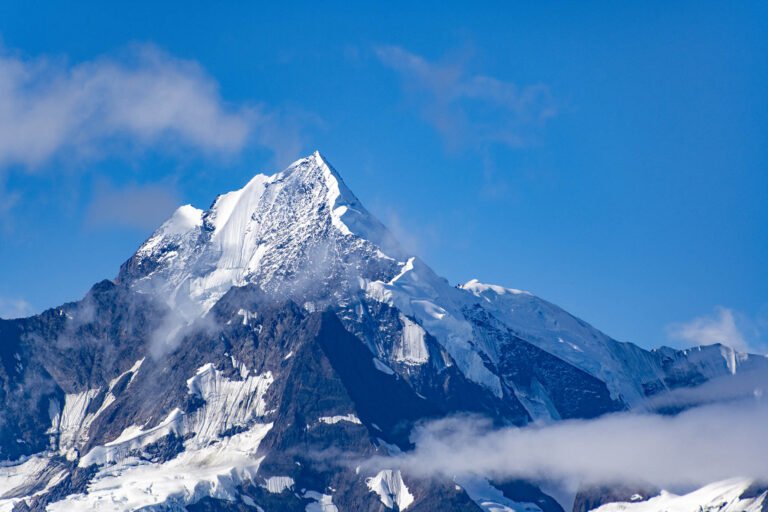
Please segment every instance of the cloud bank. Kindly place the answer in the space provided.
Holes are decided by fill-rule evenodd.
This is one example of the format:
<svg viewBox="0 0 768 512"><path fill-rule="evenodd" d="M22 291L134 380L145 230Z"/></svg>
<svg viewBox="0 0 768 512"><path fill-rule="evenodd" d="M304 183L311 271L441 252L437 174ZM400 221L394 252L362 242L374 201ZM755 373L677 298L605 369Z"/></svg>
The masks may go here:
<svg viewBox="0 0 768 512"><path fill-rule="evenodd" d="M236 155L250 142L272 150L278 158L288 158L287 152L295 152L296 118L262 105L232 106L222 99L216 81L195 62L176 58L151 45L133 46L120 56L100 58L72 65L60 60L45 57L25 58L0 49L0 166L20 166L29 170L36 170L56 157L91 157L108 151L116 144L125 144L132 148L191 149L210 155ZM284 133L284 138L277 137L276 133Z"/></svg>
<svg viewBox="0 0 768 512"><path fill-rule="evenodd" d="M248 110L228 108L221 100L215 82L195 63L174 58L151 45L133 48L128 59L101 58L71 66L49 58L25 59L6 53L0 55L0 165L18 164L33 168L46 162L61 152L70 151L80 155L96 152L99 145L114 137L125 136L142 147L172 141L216 153L232 153L241 149L247 138L251 114Z"/></svg>
<svg viewBox="0 0 768 512"><path fill-rule="evenodd" d="M453 418L429 423L416 430L413 437L416 447L414 451L372 461L373 467L400 467L409 474L424 476L458 477L477 474L493 478L523 478L541 481L557 481L572 489L584 484L617 483L643 483L668 488L696 486L738 476L768 479L768 437L764 433L768 421L768 408L758 397L746 402L697 408L673 417L641 414L618 414L587 421L567 421L541 427L492 429L487 421L475 418Z"/></svg>

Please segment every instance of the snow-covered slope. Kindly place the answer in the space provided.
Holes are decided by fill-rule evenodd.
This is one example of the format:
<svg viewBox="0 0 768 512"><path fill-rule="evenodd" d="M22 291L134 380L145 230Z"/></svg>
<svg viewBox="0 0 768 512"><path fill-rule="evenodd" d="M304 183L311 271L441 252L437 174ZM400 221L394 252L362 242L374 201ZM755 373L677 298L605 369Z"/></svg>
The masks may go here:
<svg viewBox="0 0 768 512"><path fill-rule="evenodd" d="M645 397L643 383L663 379L663 372L659 369L653 356L633 344L619 343L593 327L556 306L528 292L491 285L472 280L462 285L462 289L467 291L477 298L481 306L510 328L514 333L548 352L570 363L605 382L615 398L620 398L633 406Z"/></svg>
<svg viewBox="0 0 768 512"><path fill-rule="evenodd" d="M663 491L660 495L644 501L613 503L607 504L595 509L595 512L738 512L764 512L768 506L768 490L764 488L756 488L751 480L735 479L710 484L687 494L679 495Z"/></svg>
<svg viewBox="0 0 768 512"><path fill-rule="evenodd" d="M498 424L523 425L532 420L587 418L635 407L668 390L693 386L748 370L768 371L768 359L717 346L681 351L664 348L653 352L614 339L531 293L473 281L454 287L418 258L405 252L386 228L368 212L326 160L316 152L274 175L256 175L243 188L218 196L207 211L183 205L122 265L117 280L98 283L83 300L28 319L0 322L0 460L0 510L134 510L144 506L161 510L226 510L226 502L259 510L405 510L536 510L550 501L516 498L505 483L421 481L390 467L368 472L327 462L328 449L361 458L410 448L409 431L420 421L456 414L482 414Z"/></svg>

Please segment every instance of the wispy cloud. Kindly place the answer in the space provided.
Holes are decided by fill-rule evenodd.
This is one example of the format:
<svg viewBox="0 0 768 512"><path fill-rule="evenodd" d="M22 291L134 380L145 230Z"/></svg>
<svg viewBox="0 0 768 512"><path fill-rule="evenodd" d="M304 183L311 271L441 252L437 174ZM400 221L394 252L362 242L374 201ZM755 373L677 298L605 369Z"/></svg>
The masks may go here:
<svg viewBox="0 0 768 512"><path fill-rule="evenodd" d="M681 341L692 346L722 343L740 351L750 351L750 346L737 323L736 313L731 309L723 307L716 307L712 315L696 317L689 321L671 324L667 328L667 333L670 339Z"/></svg>
<svg viewBox="0 0 768 512"><path fill-rule="evenodd" d="M207 155L235 155L251 142L283 154L287 143L271 134L289 124L281 112L261 104L230 105L221 98L217 82L196 62L176 58L151 45L133 46L122 54L70 65L62 60L45 57L27 58L0 50L0 166L17 166L34 171L59 156L82 158L97 156L119 145L142 149L192 149ZM286 139L296 135L288 132Z"/></svg>
<svg viewBox="0 0 768 512"><path fill-rule="evenodd" d="M403 250L409 255L413 255L423 258L428 257L430 249L434 250L440 246L441 242L439 232L434 226L420 222L408 222L394 210L388 207L384 207L380 209L385 225L392 239L386 241L386 245L397 247Z"/></svg>
<svg viewBox="0 0 768 512"><path fill-rule="evenodd" d="M433 62L397 46L381 46L374 49L380 62L399 73L405 88L417 105L423 118L439 132L449 148L459 150L469 147L480 148L495 144L511 147L525 146L534 140L539 129L558 112L548 86L541 84L522 86L486 75L472 73L463 61Z"/></svg>
<svg viewBox="0 0 768 512"><path fill-rule="evenodd" d="M118 226L143 229L153 229L170 216L175 209L181 202L174 186L170 183L132 184L121 187L116 187L106 182L102 182L95 187L92 201L88 207L86 215L86 223L92 227L113 226Z"/></svg>
<svg viewBox="0 0 768 512"><path fill-rule="evenodd" d="M10 214L19 201L21 195L17 192L8 190L4 176L0 173L0 229L8 229Z"/></svg>
<svg viewBox="0 0 768 512"><path fill-rule="evenodd" d="M759 367L755 369L739 371L735 374L712 379L698 386L678 388L652 397L643 404L643 409L650 411L660 411L666 409L682 409L712 404L733 402L756 396L761 397L768 389L768 373L764 367Z"/></svg>
<svg viewBox="0 0 768 512"><path fill-rule="evenodd" d="M31 315L34 311L34 309L30 303L23 299L17 298L0 297L0 318L9 319L25 317Z"/></svg>
<svg viewBox="0 0 768 512"><path fill-rule="evenodd" d="M560 482L572 490L583 484L615 483L624 482L635 484L645 483L665 488L696 486L736 476L764 479L768 477L768 458L756 455L768 452L768 437L764 434L768 417L768 407L757 399L746 402L697 408L673 417L625 413L587 421L566 421L542 427L492 429L488 421L470 418L454 418L425 424L414 434L415 450L391 457L370 461L371 467L398 467L413 475L450 477L481 475L493 478L523 478L541 481Z"/></svg>

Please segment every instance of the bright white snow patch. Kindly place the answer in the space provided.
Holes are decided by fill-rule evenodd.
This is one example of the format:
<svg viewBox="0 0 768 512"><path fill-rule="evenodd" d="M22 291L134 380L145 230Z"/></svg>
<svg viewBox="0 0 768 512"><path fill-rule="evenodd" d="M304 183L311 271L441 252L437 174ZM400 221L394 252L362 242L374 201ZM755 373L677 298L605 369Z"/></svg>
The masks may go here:
<svg viewBox="0 0 768 512"><path fill-rule="evenodd" d="M317 421L328 424L335 424L341 422L346 422L361 425L362 423L358 417L354 414L350 413L351 414L344 415L330 416L320 417Z"/></svg>
<svg viewBox="0 0 768 512"><path fill-rule="evenodd" d="M388 508L393 508L396 503L400 511L404 510L413 503L414 497L409 491L402 478L400 470L387 470L381 471L373 477L367 479L366 483L370 491L376 493L379 497L381 502Z"/></svg>
<svg viewBox="0 0 768 512"><path fill-rule="evenodd" d="M203 211L188 204L178 208L173 214L153 235L149 240L142 245L138 252L141 254L148 254L160 244L165 241L179 237L202 225L202 217Z"/></svg>
<svg viewBox="0 0 768 512"><path fill-rule="evenodd" d="M395 361L401 362L410 365L421 365L429 361L429 355L425 341L425 337L426 333L422 327L401 313L400 318L403 328L402 335L398 344L395 345L393 357Z"/></svg>
<svg viewBox="0 0 768 512"><path fill-rule="evenodd" d="M271 373L249 376L240 381L228 379L210 363L198 369L196 375L187 380L187 385L190 393L198 395L205 400L205 405L190 415L185 416L185 432L196 432L195 440L198 444L203 445L218 438L219 434L233 427L245 427L254 417L263 416L266 412L265 393L274 380Z"/></svg>
<svg viewBox="0 0 768 512"><path fill-rule="evenodd" d="M163 232L167 235L178 235L183 234L196 227L199 227L202 223L202 210L196 208L188 204L182 206L177 209L169 220L163 226Z"/></svg>
<svg viewBox="0 0 768 512"><path fill-rule="evenodd" d="M58 446L60 453L65 454L75 449L87 440L87 430L94 416L87 418L86 412L91 402L99 393L99 389L92 389L77 393L69 393L65 395L65 401L63 409L54 415L49 433L58 436Z"/></svg>
<svg viewBox="0 0 768 512"><path fill-rule="evenodd" d="M180 433L184 429L181 425L184 414L178 409L174 409L169 414L160 424L145 431L142 427L134 426L127 427L117 438L103 446L96 446L79 460L78 466L87 467L93 464L101 465L108 464L113 464L127 458L130 452L157 441L171 433Z"/></svg>
<svg viewBox="0 0 768 512"><path fill-rule="evenodd" d="M472 279L460 287L471 292L480 298L485 292L491 291L498 295L510 294L515 295L533 295L527 291L504 287L497 285L482 283L476 279Z"/></svg>
<svg viewBox="0 0 768 512"><path fill-rule="evenodd" d="M269 492L275 494L281 494L284 490L293 488L295 482L291 477L285 476L273 476L266 479L263 486Z"/></svg>
<svg viewBox="0 0 768 512"><path fill-rule="evenodd" d="M237 314L242 317L242 325L249 325L250 321L256 319L259 315L255 312L250 312L242 308L238 310Z"/></svg>
<svg viewBox="0 0 768 512"><path fill-rule="evenodd" d="M768 499L765 492L753 498L739 499L752 482L748 480L731 479L711 484L685 495L678 495L664 491L660 495L643 502L629 502L605 504L593 512L699 512L703 511L722 512L762 512Z"/></svg>

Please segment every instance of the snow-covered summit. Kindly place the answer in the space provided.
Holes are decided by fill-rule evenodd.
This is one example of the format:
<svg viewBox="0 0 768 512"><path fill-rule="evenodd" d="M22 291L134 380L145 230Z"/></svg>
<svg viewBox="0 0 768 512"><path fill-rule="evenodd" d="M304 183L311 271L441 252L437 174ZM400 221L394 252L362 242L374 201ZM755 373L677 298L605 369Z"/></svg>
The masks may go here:
<svg viewBox="0 0 768 512"><path fill-rule="evenodd" d="M218 196L210 208L204 212L183 206L147 240L121 270L119 280L130 283L136 290L154 293L189 322L204 314L233 286L254 285L278 298L292 298L296 303L318 302L335 307L371 301L391 306L414 319L435 337L469 378L490 388L498 395L503 394L499 380L485 364L492 351L473 343L472 326L461 313L470 295L452 286L416 257L405 254L390 232L362 205L333 167L316 151L273 176L256 175L243 188ZM421 341L418 348L400 347L399 352L421 351Z"/></svg>
<svg viewBox="0 0 768 512"><path fill-rule="evenodd" d="M472 280L456 288L434 272L424 261L405 253L389 231L359 201L340 176L318 151L271 175L257 174L242 188L218 196L206 212L187 205L180 208L140 248L122 268L119 278L139 291L156 293L187 323L204 314L231 288L252 284L279 299L291 298L297 303L346 310L347 327L358 332L376 354L390 365L402 360L426 362L425 335L433 337L449 357L444 364L457 366L466 377L492 391L495 396L541 394L535 381L533 390L523 391L506 382L499 371L510 336L516 336L605 383L613 401L631 406L643 400L650 390L664 389L664 371L657 356L632 344L618 342L564 310L528 292ZM394 343L373 332L365 333L363 312L371 303L393 308L402 315L403 342ZM730 367L715 353L706 378ZM535 399L546 404L551 398L543 395Z"/></svg>
<svg viewBox="0 0 768 512"><path fill-rule="evenodd" d="M336 172L319 153L296 161L283 171L270 176L257 174L241 189L220 195L206 212L183 206L145 242L121 271L120 279L135 282L138 287L162 291L169 303L191 317L205 312L231 287L254 283L266 290L293 295L301 295L333 282L338 290L353 285L358 275L373 278L392 278L399 269L397 261L405 261L402 251L384 226L365 209Z"/></svg>

